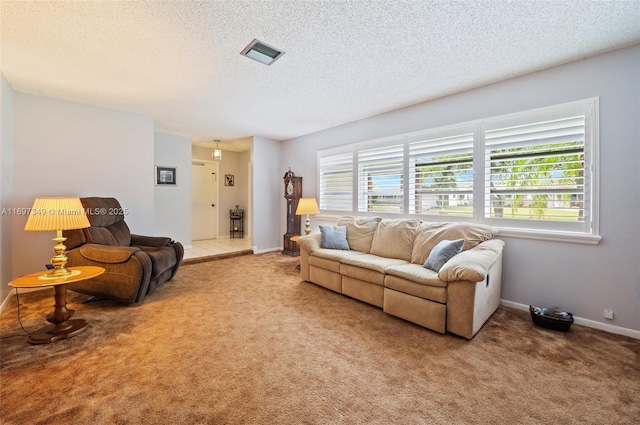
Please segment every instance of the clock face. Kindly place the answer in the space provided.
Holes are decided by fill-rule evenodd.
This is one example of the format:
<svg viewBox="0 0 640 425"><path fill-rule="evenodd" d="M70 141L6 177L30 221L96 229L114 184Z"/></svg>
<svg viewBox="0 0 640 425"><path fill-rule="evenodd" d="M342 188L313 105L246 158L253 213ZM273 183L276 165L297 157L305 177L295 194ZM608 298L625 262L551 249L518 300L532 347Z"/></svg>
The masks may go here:
<svg viewBox="0 0 640 425"><path fill-rule="evenodd" d="M290 179L287 183L286 188L286 193L289 195L293 194L294 188L293 189L293 184L291 180Z"/></svg>

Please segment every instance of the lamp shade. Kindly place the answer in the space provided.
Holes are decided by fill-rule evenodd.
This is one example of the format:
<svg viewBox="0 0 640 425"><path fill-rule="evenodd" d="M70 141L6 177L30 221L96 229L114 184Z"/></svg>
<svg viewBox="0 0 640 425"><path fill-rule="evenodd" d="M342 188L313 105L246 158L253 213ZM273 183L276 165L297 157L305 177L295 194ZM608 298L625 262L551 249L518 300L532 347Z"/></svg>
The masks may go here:
<svg viewBox="0 0 640 425"><path fill-rule="evenodd" d="M40 197L35 199L34 203L27 220L24 230L29 231L53 231L78 229L90 227L83 205L78 197Z"/></svg>
<svg viewBox="0 0 640 425"><path fill-rule="evenodd" d="M319 209L315 198L300 198L295 214L299 215L319 214Z"/></svg>

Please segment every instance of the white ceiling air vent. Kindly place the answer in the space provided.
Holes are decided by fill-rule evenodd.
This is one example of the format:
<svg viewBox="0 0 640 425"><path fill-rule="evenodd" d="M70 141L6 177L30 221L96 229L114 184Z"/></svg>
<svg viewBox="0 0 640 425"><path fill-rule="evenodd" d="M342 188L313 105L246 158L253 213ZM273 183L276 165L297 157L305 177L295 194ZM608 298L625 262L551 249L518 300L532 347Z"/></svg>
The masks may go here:
<svg viewBox="0 0 640 425"><path fill-rule="evenodd" d="M281 51L258 40L254 39L247 47L245 47L241 53L242 55L250 58L267 65L271 65L275 61L282 56L285 52Z"/></svg>

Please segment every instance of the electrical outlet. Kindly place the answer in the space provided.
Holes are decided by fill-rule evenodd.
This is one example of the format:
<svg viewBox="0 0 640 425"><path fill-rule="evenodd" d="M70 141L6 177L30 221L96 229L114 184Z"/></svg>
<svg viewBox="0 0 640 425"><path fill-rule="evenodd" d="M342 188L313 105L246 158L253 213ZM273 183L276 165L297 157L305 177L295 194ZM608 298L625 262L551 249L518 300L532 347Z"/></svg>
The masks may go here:
<svg viewBox="0 0 640 425"><path fill-rule="evenodd" d="M604 309L604 317L607 319L613 320L614 316L614 312L611 310Z"/></svg>

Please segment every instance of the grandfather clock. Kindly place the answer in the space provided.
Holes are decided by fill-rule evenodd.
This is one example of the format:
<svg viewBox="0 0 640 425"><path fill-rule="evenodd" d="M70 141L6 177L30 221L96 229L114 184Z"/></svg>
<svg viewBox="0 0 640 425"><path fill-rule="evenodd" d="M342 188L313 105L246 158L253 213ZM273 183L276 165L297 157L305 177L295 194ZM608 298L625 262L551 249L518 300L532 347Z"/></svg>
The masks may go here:
<svg viewBox="0 0 640 425"><path fill-rule="evenodd" d="M283 249L282 253L287 255L296 256L300 255L299 247L297 243L291 240L291 237L300 235L301 225L301 217L295 214L299 200L302 196L302 177L296 177L289 167L289 169L284 176L284 196L286 200L286 232L283 237Z"/></svg>

